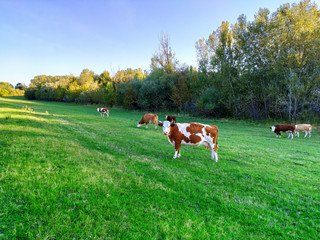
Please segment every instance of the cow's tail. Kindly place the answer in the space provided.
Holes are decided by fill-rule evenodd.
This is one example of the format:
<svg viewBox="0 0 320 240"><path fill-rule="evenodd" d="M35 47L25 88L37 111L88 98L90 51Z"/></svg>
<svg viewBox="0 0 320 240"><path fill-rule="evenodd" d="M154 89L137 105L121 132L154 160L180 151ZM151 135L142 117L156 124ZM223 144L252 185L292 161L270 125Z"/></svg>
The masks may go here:
<svg viewBox="0 0 320 240"><path fill-rule="evenodd" d="M217 128L216 142L216 143L214 148L216 149L214 149L217 154L217 152L219 147L218 142L219 129Z"/></svg>
<svg viewBox="0 0 320 240"><path fill-rule="evenodd" d="M217 151L219 147L218 143L219 129L217 131L217 140L216 138L217 142Z"/></svg>

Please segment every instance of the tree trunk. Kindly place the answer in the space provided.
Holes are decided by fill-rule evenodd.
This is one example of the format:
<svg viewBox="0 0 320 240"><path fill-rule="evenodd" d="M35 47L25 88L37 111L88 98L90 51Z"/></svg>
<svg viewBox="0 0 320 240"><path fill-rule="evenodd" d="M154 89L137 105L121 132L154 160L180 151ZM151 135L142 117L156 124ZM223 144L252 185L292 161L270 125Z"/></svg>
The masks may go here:
<svg viewBox="0 0 320 240"><path fill-rule="evenodd" d="M255 110L253 98L252 96L251 101L251 115L253 120L257 119L255 117Z"/></svg>
<svg viewBox="0 0 320 240"><path fill-rule="evenodd" d="M288 107L288 111L289 123L292 123L292 117L291 113L292 109L292 97L291 86L289 83L289 93L288 97L289 97Z"/></svg>
<svg viewBox="0 0 320 240"><path fill-rule="evenodd" d="M278 114L277 103L277 99L275 102L275 117L276 121L278 118Z"/></svg>
<svg viewBox="0 0 320 240"><path fill-rule="evenodd" d="M228 79L232 94L233 98L233 102L235 114L236 120L238 117L238 110L237 108L235 95L233 87L231 80L231 75L230 68L227 70L229 71L229 75Z"/></svg>
<svg viewBox="0 0 320 240"><path fill-rule="evenodd" d="M311 121L312 111L311 103L309 103L309 116L308 123L310 124Z"/></svg>

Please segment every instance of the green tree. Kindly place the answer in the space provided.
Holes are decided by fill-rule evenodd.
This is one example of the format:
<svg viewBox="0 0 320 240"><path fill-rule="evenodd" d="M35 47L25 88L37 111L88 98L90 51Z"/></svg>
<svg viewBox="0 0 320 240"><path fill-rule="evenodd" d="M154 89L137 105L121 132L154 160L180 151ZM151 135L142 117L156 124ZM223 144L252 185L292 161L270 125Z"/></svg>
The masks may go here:
<svg viewBox="0 0 320 240"><path fill-rule="evenodd" d="M173 87L172 92L171 98L170 98L173 102L173 106L174 106L180 111L182 111L184 105L190 98L189 90L186 83L186 80L183 75L178 78L178 82L177 85Z"/></svg>
<svg viewBox="0 0 320 240"><path fill-rule="evenodd" d="M81 90L86 91L94 90L98 89L98 83L94 81L94 75L95 75L93 71L89 71L88 69L84 69L81 73L79 78L78 81L78 85L80 86Z"/></svg>
<svg viewBox="0 0 320 240"><path fill-rule="evenodd" d="M13 90L13 86L7 82L0 82L0 96L10 96L8 95L12 94Z"/></svg>

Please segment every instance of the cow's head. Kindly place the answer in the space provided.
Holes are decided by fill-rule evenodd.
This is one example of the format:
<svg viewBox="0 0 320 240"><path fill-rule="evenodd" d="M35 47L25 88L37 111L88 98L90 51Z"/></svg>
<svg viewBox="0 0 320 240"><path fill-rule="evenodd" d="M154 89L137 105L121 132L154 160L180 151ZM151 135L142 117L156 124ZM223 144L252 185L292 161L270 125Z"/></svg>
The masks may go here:
<svg viewBox="0 0 320 240"><path fill-rule="evenodd" d="M272 132L275 132L276 127L274 126L269 127L271 128Z"/></svg>
<svg viewBox="0 0 320 240"><path fill-rule="evenodd" d="M163 134L168 135L170 132L170 128L175 126L175 123L173 121L169 122L170 121L164 121L162 125L163 125Z"/></svg>

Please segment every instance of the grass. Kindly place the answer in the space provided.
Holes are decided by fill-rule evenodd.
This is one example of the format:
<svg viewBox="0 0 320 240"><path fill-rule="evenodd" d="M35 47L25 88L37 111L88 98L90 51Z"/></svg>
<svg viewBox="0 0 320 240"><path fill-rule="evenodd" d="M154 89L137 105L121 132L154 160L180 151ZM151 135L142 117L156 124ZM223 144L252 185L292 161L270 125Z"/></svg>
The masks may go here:
<svg viewBox="0 0 320 240"><path fill-rule="evenodd" d="M191 118L186 115L179 118L179 122L190 121L214 124L219 127L219 162L215 163L210 157L210 152L203 147L182 146L181 158L173 161L174 149L162 133L162 129L155 130L153 126L137 128L136 125L143 113L111 109L109 118L102 118L94 106L89 106L50 102L28 101L21 97L0 98L0 240L5 239L318 239L320 234L320 153L319 130L315 129L311 138L276 139L268 124L228 120ZM159 114L160 121L165 118Z"/></svg>

